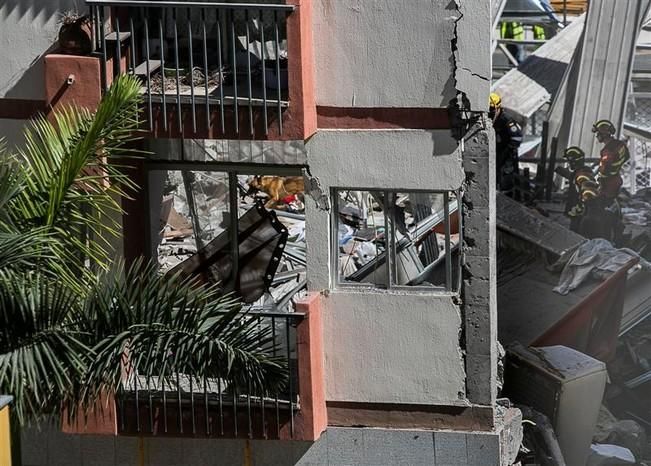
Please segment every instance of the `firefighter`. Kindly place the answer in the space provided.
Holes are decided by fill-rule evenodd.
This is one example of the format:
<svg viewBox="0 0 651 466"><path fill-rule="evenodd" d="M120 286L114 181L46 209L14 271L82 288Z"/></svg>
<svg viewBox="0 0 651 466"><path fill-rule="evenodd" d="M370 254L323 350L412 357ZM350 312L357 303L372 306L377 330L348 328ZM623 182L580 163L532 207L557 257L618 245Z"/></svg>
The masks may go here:
<svg viewBox="0 0 651 466"><path fill-rule="evenodd" d="M599 197L603 205L604 213L612 234L610 240L619 246L622 242L624 230L621 211L617 198L621 189L623 182L620 172L624 164L629 160L630 156L626 143L615 138L616 128L610 120L600 120L594 123L592 130L598 141L605 145L600 152L599 170L598 168Z"/></svg>
<svg viewBox="0 0 651 466"><path fill-rule="evenodd" d="M519 171L518 160L518 149L522 141L522 131L519 124L506 116L502 108L501 101L501 97L495 93L490 93L489 104L489 115L492 119L496 137L496 177L498 189L513 197Z"/></svg>
<svg viewBox="0 0 651 466"><path fill-rule="evenodd" d="M624 164L629 160L630 156L626 143L615 138L616 129L610 121L606 120L599 120L593 126L592 130L595 134L598 141L604 145L600 153L600 158L598 175L598 179L603 197L614 200L617 198L623 182L620 172Z"/></svg>
<svg viewBox="0 0 651 466"><path fill-rule="evenodd" d="M581 223L586 210L585 200L591 200L595 197L596 193L593 185L587 182L594 183L595 181L594 175L591 169L585 165L585 154L583 150L576 146L572 146L565 150L563 156L567 162L572 173L566 207L566 214L571 218L570 229L575 232L579 232L581 228Z"/></svg>

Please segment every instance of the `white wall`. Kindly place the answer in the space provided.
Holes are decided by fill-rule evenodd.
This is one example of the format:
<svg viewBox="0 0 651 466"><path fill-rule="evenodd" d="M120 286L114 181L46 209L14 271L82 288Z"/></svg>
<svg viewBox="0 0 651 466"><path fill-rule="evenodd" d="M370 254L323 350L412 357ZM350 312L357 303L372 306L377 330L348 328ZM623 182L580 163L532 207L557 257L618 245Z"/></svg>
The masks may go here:
<svg viewBox="0 0 651 466"><path fill-rule="evenodd" d="M320 0L314 2L314 31L317 104L324 106L351 107L447 107L456 94L458 89L466 93L475 110L483 110L487 105L484 97L488 95L490 68L490 2L486 0L459 1L460 8L454 0ZM455 37L455 28L459 31L457 45L459 52L455 58L452 51L452 41Z"/></svg>
<svg viewBox="0 0 651 466"><path fill-rule="evenodd" d="M86 11L85 3L81 0L1 0L0 5L0 98L28 99L39 100L44 99L44 85L42 56L56 42L60 13L69 10Z"/></svg>
<svg viewBox="0 0 651 466"><path fill-rule="evenodd" d="M342 401L426 404L456 404L462 402L465 392L465 373L459 348L460 314L451 297L431 294L384 292L356 292L330 289L330 212L317 208L309 198L306 203L308 259L308 285L311 290L330 290L323 297L326 388L327 400ZM404 189L458 189L464 178L459 149L448 131L395 130L381 131L320 130L307 142L309 171L319 182L324 192L328 194L331 187L350 187Z"/></svg>

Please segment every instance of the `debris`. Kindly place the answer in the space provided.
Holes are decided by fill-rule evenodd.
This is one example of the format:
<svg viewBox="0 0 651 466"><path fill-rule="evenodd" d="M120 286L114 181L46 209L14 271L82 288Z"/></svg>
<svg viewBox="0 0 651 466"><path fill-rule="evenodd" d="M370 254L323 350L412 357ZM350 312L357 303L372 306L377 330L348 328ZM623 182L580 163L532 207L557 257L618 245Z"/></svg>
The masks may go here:
<svg viewBox="0 0 651 466"><path fill-rule="evenodd" d="M511 345L507 350L507 360L505 370L505 382L503 394L516 403L527 406L547 416L552 425L566 463L570 466L585 464L602 400L607 377L606 367L604 363L578 351L562 346L527 348L521 345Z"/></svg>
<svg viewBox="0 0 651 466"><path fill-rule="evenodd" d="M631 261L636 260L646 269L651 269L651 264L644 260L634 251L626 248L616 249L608 240L597 238L585 242L579 246L573 254L567 260L563 259L557 263L554 267L564 266L558 286L554 288L554 292L565 295L575 289L590 276L594 276L598 278L603 279L619 270Z"/></svg>
<svg viewBox="0 0 651 466"><path fill-rule="evenodd" d="M586 466L621 466L631 464L636 464L636 459L632 452L626 448L615 445L605 444L592 444L590 450L590 454Z"/></svg>
<svg viewBox="0 0 651 466"><path fill-rule="evenodd" d="M647 438L645 430L640 424L633 420L624 420L618 421L615 419L605 424L598 423L596 432L593 438L594 441L601 444L611 444L620 446L626 448L632 452L635 457L641 458L647 448ZM602 411L607 408L602 407Z"/></svg>

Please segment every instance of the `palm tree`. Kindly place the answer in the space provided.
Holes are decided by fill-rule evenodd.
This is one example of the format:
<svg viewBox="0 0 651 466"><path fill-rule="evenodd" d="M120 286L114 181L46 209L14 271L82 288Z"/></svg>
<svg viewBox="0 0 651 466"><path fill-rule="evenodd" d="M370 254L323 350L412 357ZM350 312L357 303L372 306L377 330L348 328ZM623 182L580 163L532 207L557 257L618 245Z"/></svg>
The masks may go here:
<svg viewBox="0 0 651 466"><path fill-rule="evenodd" d="M21 425L59 416L64 408L73 413L77 407L92 407L102 394L115 393L120 387L125 362L141 376L167 378L178 371L191 377L217 377L233 386L262 393L281 388L286 378L286 366L270 354L271 340L270 329L259 328L255 320L241 313L241 305L234 297L221 295L216 288L197 286L193 281L159 274L155 266L139 260L127 270L112 260L111 237L120 234L117 226L106 220L121 212L120 199L132 185L114 160L135 155L129 146L136 136L140 85L134 77L120 76L108 90L94 113L70 107L57 114L52 123L40 116L25 133L26 145L13 153L0 146L0 392L15 396L14 414Z"/></svg>

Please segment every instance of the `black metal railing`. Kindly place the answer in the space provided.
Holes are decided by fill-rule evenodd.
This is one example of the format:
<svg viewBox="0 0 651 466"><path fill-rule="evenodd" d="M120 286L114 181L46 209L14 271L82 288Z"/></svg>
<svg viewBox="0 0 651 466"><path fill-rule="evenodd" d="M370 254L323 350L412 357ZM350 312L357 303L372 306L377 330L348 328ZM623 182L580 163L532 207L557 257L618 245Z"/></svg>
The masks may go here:
<svg viewBox="0 0 651 466"><path fill-rule="evenodd" d="M171 125L181 133L190 129L195 132L202 126L207 130L253 135L261 130L266 136L274 123L279 133L283 132L283 111L289 104L288 97L287 16L295 9L292 5L264 3L239 3L184 1L109 0L87 0L93 25L92 29L94 50L101 59L104 87L118 74L125 71L141 78L149 129L153 130L155 117L161 120L160 125L166 132Z"/></svg>
<svg viewBox="0 0 651 466"><path fill-rule="evenodd" d="M124 375L122 385L116 396L118 430L119 434L180 437L191 436L198 437L249 438L270 439L279 438L283 431L285 436L294 437L294 418L300 409L298 394L298 352L296 342L297 325L304 319L304 314L256 312L252 311L242 318L253 320L257 326L268 328L271 339L265 345L265 350L272 356L281 360L288 369L288 378L282 390L271 393L258 393L249 389L236 388L225 380L218 378L200 378L177 372L166 378L140 376L136 370Z"/></svg>

